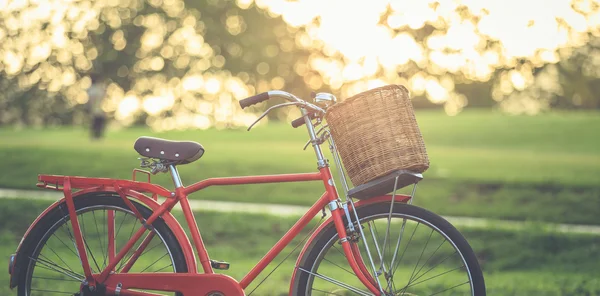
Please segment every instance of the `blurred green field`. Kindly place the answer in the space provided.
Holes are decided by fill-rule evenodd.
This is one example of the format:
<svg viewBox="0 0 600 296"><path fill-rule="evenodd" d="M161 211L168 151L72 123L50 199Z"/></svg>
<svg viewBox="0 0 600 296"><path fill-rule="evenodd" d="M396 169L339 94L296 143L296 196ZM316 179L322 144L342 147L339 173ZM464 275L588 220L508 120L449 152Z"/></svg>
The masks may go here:
<svg viewBox="0 0 600 296"><path fill-rule="evenodd" d="M524 220L590 224L600 224L600 185L600 116L596 113L552 113L535 116L510 116L490 111L466 111L453 118L436 111L418 111L417 117L427 145L431 166L419 186L415 203L440 214ZM316 163L312 150L302 151L307 136L305 128L293 129L287 124L267 124L248 132L244 129L230 130L215 130L173 131L157 133L141 128L108 131L105 140L92 142L85 127L71 128L26 129L0 128L0 188L34 189L38 173L121 178L131 178L131 170L139 166L138 156L132 147L137 136L148 135L177 140L196 140L205 147L206 153L199 161L179 167L185 185L207 178L244 175L307 172L316 171ZM191 196L200 199L311 205L323 191L319 182L212 187ZM164 175L153 176L153 180L168 188L172 188L170 176Z"/></svg>
<svg viewBox="0 0 600 296"><path fill-rule="evenodd" d="M466 237L476 252L484 271L488 295L600 295L600 286L599 271L596 258L600 258L600 237L588 235L572 235L541 231L534 227L520 231L509 231L497 229L475 229L464 227L459 229ZM248 272L297 219L247 214L226 214L200 211L195 215L211 258L231 262L231 269L225 273L239 280ZM46 201L33 201L0 199L0 222L3 226L0 232L0 253L7 254L13 253L19 241L31 221L50 203ZM253 295L287 295L290 277L298 250L281 266ZM249 292L286 256L303 236L299 236L267 268L247 290ZM0 295L17 295L6 285L0 285ZM8 283L8 273L0 273L0 282ZM183 219L178 211L175 215ZM304 235L311 227L303 231Z"/></svg>

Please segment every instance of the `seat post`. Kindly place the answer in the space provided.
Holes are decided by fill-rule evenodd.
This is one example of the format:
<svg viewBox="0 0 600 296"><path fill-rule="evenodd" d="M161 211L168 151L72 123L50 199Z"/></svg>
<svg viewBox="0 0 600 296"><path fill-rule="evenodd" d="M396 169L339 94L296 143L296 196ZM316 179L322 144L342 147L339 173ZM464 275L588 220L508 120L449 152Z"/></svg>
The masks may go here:
<svg viewBox="0 0 600 296"><path fill-rule="evenodd" d="M183 186L177 169L175 165L169 165L169 170L171 174L172 178L176 188L179 188Z"/></svg>

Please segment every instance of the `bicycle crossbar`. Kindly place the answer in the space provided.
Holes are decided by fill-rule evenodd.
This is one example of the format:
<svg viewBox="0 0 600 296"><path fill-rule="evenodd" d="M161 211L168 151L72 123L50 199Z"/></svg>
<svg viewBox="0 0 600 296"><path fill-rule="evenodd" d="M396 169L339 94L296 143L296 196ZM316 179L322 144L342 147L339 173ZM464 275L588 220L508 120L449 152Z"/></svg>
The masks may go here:
<svg viewBox="0 0 600 296"><path fill-rule="evenodd" d="M211 178L195 183L185 188L184 190L186 194L192 193L210 186L238 185L249 184L271 183L290 182L313 181L322 180L322 176L320 172L314 173L285 174L271 175L247 176L237 177Z"/></svg>

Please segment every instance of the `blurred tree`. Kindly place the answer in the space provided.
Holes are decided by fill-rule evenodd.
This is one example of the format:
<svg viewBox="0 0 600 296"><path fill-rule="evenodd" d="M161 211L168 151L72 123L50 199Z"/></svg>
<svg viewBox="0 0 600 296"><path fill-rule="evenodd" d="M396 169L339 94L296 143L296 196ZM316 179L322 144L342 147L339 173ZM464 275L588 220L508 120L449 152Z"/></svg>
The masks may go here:
<svg viewBox="0 0 600 296"><path fill-rule="evenodd" d="M522 110L524 105L540 105L544 108L575 109L600 109L600 37L590 34L588 43L580 47L562 50L560 54L563 58L553 64L548 64L534 70L530 87L520 90L505 86L505 92L511 93L500 102L506 110ZM496 82L496 89L502 88L502 79Z"/></svg>
<svg viewBox="0 0 600 296"><path fill-rule="evenodd" d="M236 101L259 91L288 87L302 81L290 68L298 52L291 46L279 47L289 34L287 26L280 18L273 18L250 2L245 4L232 1L190 1L187 5L181 0L84 1L70 2L56 0L24 2L10 1L0 5L0 18L5 19L0 25L0 119L0 123L42 124L57 123L80 123L85 120L83 104L88 100L85 90L90 86L89 73L101 73L109 79L108 98L103 107L113 117L123 124L146 123L157 129L167 129L190 126L205 128L215 125L220 126L246 124L256 116L239 110Z"/></svg>
<svg viewBox="0 0 600 296"><path fill-rule="evenodd" d="M373 2L256 0L203 1L165 0L49 0L0 1L0 91L0 123L38 125L85 122L84 106L88 99L85 91L90 85L89 74L98 71L110 79L103 109L121 124L145 123L157 129L242 125L247 124L257 116L240 110L237 101L250 95L270 89L284 89L306 98L311 90L332 92L343 98L382 84L397 83L406 85L416 99L415 104L422 107L443 106L448 114L456 114L467 105L483 107L498 105L508 111L533 113L550 108L600 108L596 92L600 60L598 49L600 10L596 1L530 1L418 0ZM295 115L286 111L273 116L286 120Z"/></svg>

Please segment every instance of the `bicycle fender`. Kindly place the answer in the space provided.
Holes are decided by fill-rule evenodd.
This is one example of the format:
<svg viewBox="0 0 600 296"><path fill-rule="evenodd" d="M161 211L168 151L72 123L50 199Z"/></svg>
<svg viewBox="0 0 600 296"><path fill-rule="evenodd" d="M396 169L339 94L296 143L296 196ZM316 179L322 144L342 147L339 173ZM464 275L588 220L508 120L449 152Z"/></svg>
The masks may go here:
<svg viewBox="0 0 600 296"><path fill-rule="evenodd" d="M328 227L333 224L333 217L330 217L318 227L307 240L297 258L295 265L296 267L299 266L300 262L308 248L316 237L324 228ZM378 203L384 203L392 201L392 195L385 195L381 196L375 197L369 199L363 200L353 203L357 209L370 205ZM400 202L405 203L410 200L411 196L407 195L396 195L394 199L395 202ZM293 284L295 280L296 274L298 269L295 267L290 281L289 295L294 295ZM350 207L347 209L352 213L352 208Z"/></svg>
<svg viewBox="0 0 600 296"><path fill-rule="evenodd" d="M10 279L10 283L9 287L12 289L18 285L18 275L26 265L28 261L20 257L19 254L22 246L29 234L38 224L41 219L57 207L66 202L65 197L52 204L41 213L34 221L27 230L20 241L15 253L11 258ZM172 231L181 247L185 257L188 271L193 272L197 271L197 264L191 244L180 224L170 212L165 212L161 217ZM132 198L151 209L152 211L156 211L161 205L151 198L141 193L134 191L125 189L124 192L128 197ZM72 195L73 199L87 194L96 193L112 193L119 196L119 193L111 187L100 186L102 187L89 188L78 191Z"/></svg>

